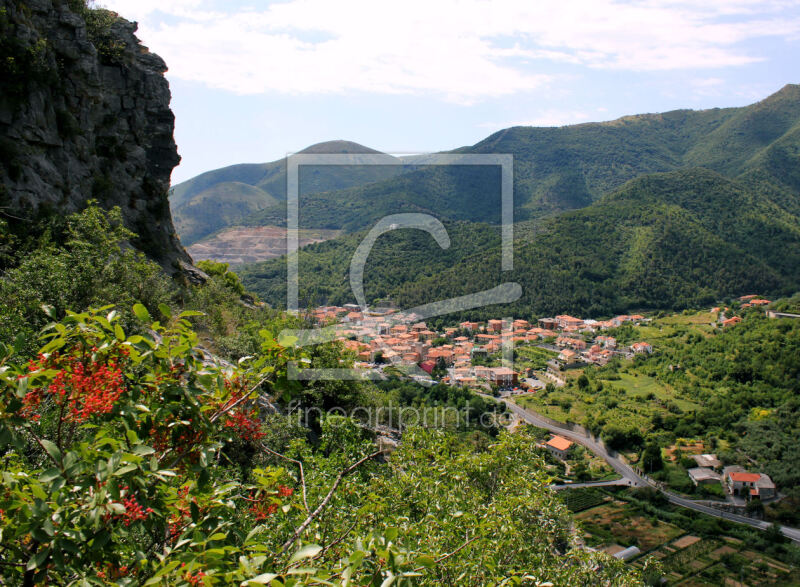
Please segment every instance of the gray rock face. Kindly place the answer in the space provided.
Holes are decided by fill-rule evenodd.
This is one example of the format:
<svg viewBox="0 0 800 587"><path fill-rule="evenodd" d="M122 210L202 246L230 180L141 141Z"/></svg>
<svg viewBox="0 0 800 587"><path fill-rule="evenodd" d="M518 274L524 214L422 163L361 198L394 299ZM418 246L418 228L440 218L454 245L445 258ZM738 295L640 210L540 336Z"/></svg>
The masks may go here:
<svg viewBox="0 0 800 587"><path fill-rule="evenodd" d="M173 137L174 117L169 107L171 95L164 73L168 68L160 57L149 52L134 35L138 26L104 10L86 10L81 0L0 0L0 204L21 217L44 212L67 214L82 209L91 198L104 207L120 206L127 227L139 235L132 244L160 263L170 275L180 271L181 264L192 263L175 234L167 197L171 173L180 160Z"/></svg>

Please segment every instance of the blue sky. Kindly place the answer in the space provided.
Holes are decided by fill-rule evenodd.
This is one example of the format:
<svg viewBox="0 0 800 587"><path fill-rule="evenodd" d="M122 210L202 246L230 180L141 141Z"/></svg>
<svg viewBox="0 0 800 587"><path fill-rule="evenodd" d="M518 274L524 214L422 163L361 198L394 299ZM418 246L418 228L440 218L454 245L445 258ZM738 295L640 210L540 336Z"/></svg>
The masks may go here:
<svg viewBox="0 0 800 587"><path fill-rule="evenodd" d="M139 38L167 61L176 117L176 138L183 161L173 174L174 184L208 170L235 163L271 161L323 140L348 139L391 153L439 151L475 143L498 129L516 125L549 126L606 120L633 113L746 105L764 98L788 83L800 83L800 0L647 0L635 3L615 0L406 0L397 3L374 0L287 0L278 2L203 0L102 0L97 3L139 23Z"/></svg>

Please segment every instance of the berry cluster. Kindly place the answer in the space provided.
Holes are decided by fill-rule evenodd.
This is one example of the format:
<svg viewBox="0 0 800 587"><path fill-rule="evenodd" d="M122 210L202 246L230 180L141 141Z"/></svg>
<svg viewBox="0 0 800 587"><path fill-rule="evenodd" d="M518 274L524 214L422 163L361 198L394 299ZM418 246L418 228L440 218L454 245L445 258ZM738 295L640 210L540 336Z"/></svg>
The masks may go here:
<svg viewBox="0 0 800 587"><path fill-rule="evenodd" d="M174 540L178 538L191 516L190 502L197 506L197 498L193 495L190 501L188 498L189 487L188 485L178 489L178 500L175 506L177 510L170 517L168 524L170 538ZM198 510L202 513L204 508L198 506Z"/></svg>
<svg viewBox="0 0 800 587"><path fill-rule="evenodd" d="M251 492L247 500L252 503L249 508L249 512L254 515L257 521L261 521L266 519L277 511L279 503L275 498L275 494L283 499L292 496L294 491L293 489L283 485L279 485L277 492L264 492L266 491Z"/></svg>
<svg viewBox="0 0 800 587"><path fill-rule="evenodd" d="M256 441L264 437L265 433L261 431L261 424L257 407L251 402L247 401L225 414L224 427L234 429L239 437L246 441ZM223 412L241 400L245 395L250 393L245 380L240 377L225 380L224 385L230 393L230 397L226 402L219 406L219 410Z"/></svg>
<svg viewBox="0 0 800 587"><path fill-rule="evenodd" d="M97 572L97 577L103 580L108 580L117 579L128 576L131 570L125 565L116 568L110 563L105 563L104 568L100 568Z"/></svg>
<svg viewBox="0 0 800 587"><path fill-rule="evenodd" d="M41 417L38 412L44 397L48 395L53 397L57 405L69 408L66 418L76 422L84 422L94 415L106 414L112 411L115 404L126 390L124 383L120 361L127 356L127 349L115 349L115 356L110 355L102 359L96 357L97 349L92 347L92 355L75 354L59 355L55 352L52 356L39 355L38 360L29 362L28 368L30 373L45 369L56 369L58 372L47 388L35 388L29 391L23 400L21 415L37 420Z"/></svg>
<svg viewBox="0 0 800 587"><path fill-rule="evenodd" d="M203 580L206 575L203 571L198 571L194 574L188 571L183 575L183 579L191 585L195 586L202 584ZM182 563L182 566L185 567L187 563Z"/></svg>
<svg viewBox="0 0 800 587"><path fill-rule="evenodd" d="M261 431L261 424L258 418L258 410L254 408L247 412L243 409L238 409L228 414L224 424L225 428L234 428L239 437L246 441L256 441L264 437L265 433Z"/></svg>
<svg viewBox="0 0 800 587"><path fill-rule="evenodd" d="M130 495L124 499L122 504L125 508L125 513L120 516L123 520L123 524L127 527L137 521L144 521L153 511L153 509L149 507L145 509L140 505L132 495ZM127 485L120 488L121 492L125 492L129 489Z"/></svg>

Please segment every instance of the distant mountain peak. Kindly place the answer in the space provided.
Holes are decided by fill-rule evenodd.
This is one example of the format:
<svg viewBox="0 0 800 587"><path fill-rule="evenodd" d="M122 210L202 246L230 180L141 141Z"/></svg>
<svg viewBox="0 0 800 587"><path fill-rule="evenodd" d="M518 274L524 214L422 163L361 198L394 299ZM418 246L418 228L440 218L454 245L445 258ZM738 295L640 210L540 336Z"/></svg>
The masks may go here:
<svg viewBox="0 0 800 587"><path fill-rule="evenodd" d="M331 140L312 145L298 152L308 154L380 154L381 152L351 141L343 140Z"/></svg>

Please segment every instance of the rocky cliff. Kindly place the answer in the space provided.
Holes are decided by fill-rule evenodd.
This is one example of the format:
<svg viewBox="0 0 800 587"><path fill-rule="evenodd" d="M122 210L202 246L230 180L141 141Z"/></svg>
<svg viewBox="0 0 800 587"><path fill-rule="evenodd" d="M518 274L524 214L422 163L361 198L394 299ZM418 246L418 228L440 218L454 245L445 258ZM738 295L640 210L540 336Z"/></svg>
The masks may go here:
<svg viewBox="0 0 800 587"><path fill-rule="evenodd" d="M138 26L106 10L88 10L82 0L0 0L0 208L17 223L44 214L65 214L79 210L92 198L105 207L120 206L127 226L139 236L132 244L160 263L168 273L175 273L183 263L191 261L176 236L167 198L171 173L180 160L173 137L174 117L169 107L171 97L163 59L149 52L134 35Z"/></svg>

